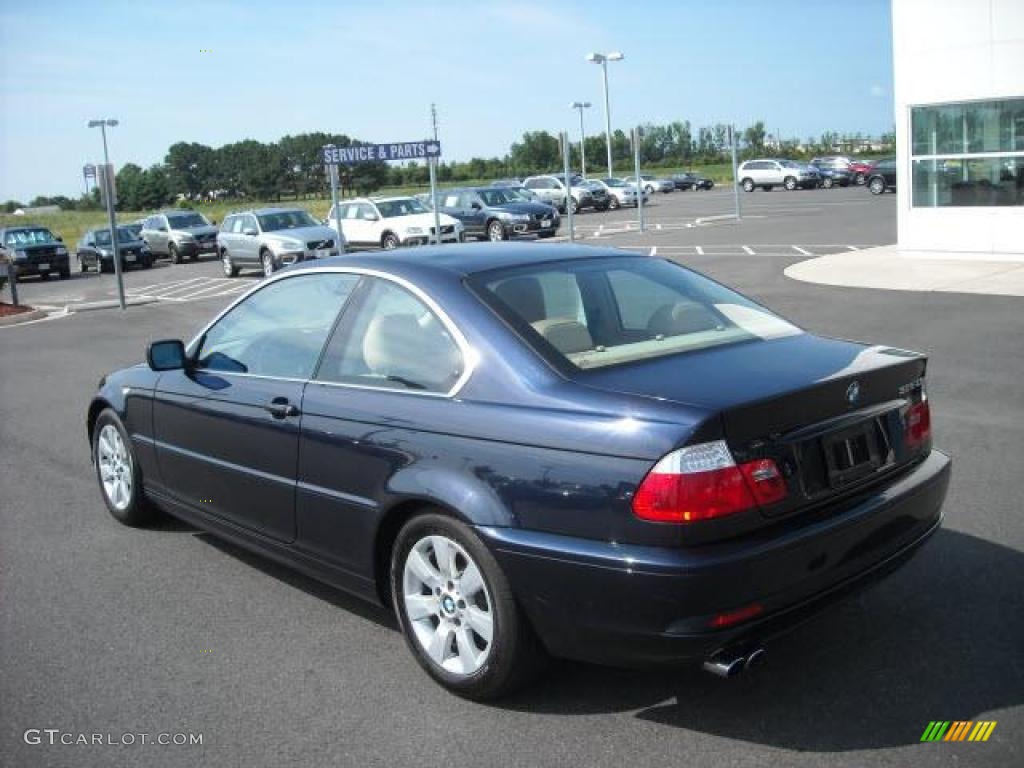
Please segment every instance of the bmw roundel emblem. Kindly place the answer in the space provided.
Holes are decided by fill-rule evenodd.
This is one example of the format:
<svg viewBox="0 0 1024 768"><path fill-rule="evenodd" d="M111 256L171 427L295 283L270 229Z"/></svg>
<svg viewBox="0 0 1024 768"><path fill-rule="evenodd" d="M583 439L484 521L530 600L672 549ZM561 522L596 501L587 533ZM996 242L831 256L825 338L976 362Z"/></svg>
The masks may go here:
<svg viewBox="0 0 1024 768"><path fill-rule="evenodd" d="M860 398L860 386L858 381L851 382L846 391L846 398L849 405L856 405Z"/></svg>

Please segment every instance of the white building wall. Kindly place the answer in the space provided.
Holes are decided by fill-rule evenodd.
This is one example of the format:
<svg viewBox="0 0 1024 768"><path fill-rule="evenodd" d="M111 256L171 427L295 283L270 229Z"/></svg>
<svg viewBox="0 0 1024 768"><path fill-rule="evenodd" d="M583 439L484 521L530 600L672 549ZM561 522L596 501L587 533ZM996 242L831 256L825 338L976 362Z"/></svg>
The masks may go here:
<svg viewBox="0 0 1024 768"><path fill-rule="evenodd" d="M1024 206L911 208L910 106L1002 98L1024 98L1024 0L892 0L895 120L898 167L898 246L906 250L970 252L983 259L985 254L1024 254Z"/></svg>

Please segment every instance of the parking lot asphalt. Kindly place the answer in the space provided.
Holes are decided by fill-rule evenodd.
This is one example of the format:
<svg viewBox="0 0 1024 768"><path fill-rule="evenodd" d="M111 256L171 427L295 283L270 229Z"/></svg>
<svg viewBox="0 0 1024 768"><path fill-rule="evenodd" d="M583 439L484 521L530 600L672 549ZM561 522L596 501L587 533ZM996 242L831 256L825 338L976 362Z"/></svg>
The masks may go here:
<svg viewBox="0 0 1024 768"><path fill-rule="evenodd" d="M956 462L942 530L905 568L867 593L768 645L768 666L751 676L725 682L694 669L629 672L555 661L537 686L507 701L485 706L456 699L429 681L407 651L390 615L181 524L138 531L118 526L104 509L91 468L84 432L85 408L102 373L141 360L146 341L159 337L190 337L231 295L161 300L127 309L84 312L0 331L0 672L3 706L0 764L16 766L326 765L659 766L673 765L760 766L1020 765L1024 754L1024 525L1021 520L1020 472L1024 453L1024 355L1018 298L834 288L791 281L781 270L810 254L895 240L895 198L851 189L747 194L744 222L684 226L731 203L731 192L679 193L656 199L649 212L661 231L600 235L596 241L669 256L739 289L814 332L923 350L930 354L929 385L936 444ZM22 739L30 727L76 733L203 733L202 746L33 746ZM997 720L987 743L919 743L929 720ZM155 283L218 275L216 263L176 265L128 275ZM112 279L107 276L23 286L23 298L94 282L107 291ZM622 211L580 216L580 225L616 221Z"/></svg>

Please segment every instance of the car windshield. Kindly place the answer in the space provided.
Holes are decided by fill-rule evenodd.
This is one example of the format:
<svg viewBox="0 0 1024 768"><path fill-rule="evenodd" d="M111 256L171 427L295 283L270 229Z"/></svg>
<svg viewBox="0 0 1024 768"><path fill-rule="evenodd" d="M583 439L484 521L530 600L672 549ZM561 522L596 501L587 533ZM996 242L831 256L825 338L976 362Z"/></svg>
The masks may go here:
<svg viewBox="0 0 1024 768"><path fill-rule="evenodd" d="M802 167L798 163L791 161L787 160L783 160L780 164L785 167L792 168L797 168Z"/></svg>
<svg viewBox="0 0 1024 768"><path fill-rule="evenodd" d="M419 214L428 212L426 208L418 201L413 198L406 198L404 199L392 200L377 202L376 205L382 217L387 218Z"/></svg>
<svg viewBox="0 0 1024 768"><path fill-rule="evenodd" d="M535 201L535 195L528 190L522 187L510 187L505 189L506 192L514 196L516 202L531 202Z"/></svg>
<svg viewBox="0 0 1024 768"><path fill-rule="evenodd" d="M50 244L58 242L55 237L48 229L42 228L33 228L31 229L22 229L10 231L6 235L6 245L11 246L19 246L43 244Z"/></svg>
<svg viewBox="0 0 1024 768"><path fill-rule="evenodd" d="M619 179L613 178L607 178L602 180L605 185L609 187L623 187L627 186L626 183Z"/></svg>
<svg viewBox="0 0 1024 768"><path fill-rule="evenodd" d="M510 323L543 356L555 356L580 369L597 368L759 339L764 340L800 334L801 330L757 304L727 288L674 263L660 259L617 255L613 257L565 261L480 273L472 278L470 283L483 300Z"/></svg>
<svg viewBox="0 0 1024 768"><path fill-rule="evenodd" d="M142 228L142 224L136 223L132 224L126 225L123 227L134 235L137 236L141 233Z"/></svg>
<svg viewBox="0 0 1024 768"><path fill-rule="evenodd" d="M210 222L202 215L198 213L185 213L183 214L168 214L167 217L169 228L174 230L192 228L197 227L210 226Z"/></svg>
<svg viewBox="0 0 1024 768"><path fill-rule="evenodd" d="M267 232L318 226L318 222L305 210L298 209L259 215L257 217L262 231Z"/></svg>
<svg viewBox="0 0 1024 768"><path fill-rule="evenodd" d="M111 243L110 230L108 229L95 230L94 238L97 245L108 245ZM126 227L118 227L118 243L129 243L136 239L133 233Z"/></svg>
<svg viewBox="0 0 1024 768"><path fill-rule="evenodd" d="M599 181L593 180L588 180L583 183L583 186L589 189L594 190L601 190L605 188Z"/></svg>
<svg viewBox="0 0 1024 768"><path fill-rule="evenodd" d="M479 190L478 193L486 205L491 206L499 206L505 204L523 202L523 199L511 188L498 188L494 189Z"/></svg>

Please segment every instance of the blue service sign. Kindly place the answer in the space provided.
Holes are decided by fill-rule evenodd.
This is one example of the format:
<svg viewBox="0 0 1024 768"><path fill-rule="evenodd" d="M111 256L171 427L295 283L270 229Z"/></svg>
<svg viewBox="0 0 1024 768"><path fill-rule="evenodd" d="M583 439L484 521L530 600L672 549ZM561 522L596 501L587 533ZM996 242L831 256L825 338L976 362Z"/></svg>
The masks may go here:
<svg viewBox="0 0 1024 768"><path fill-rule="evenodd" d="M323 147L323 161L325 165L353 164L377 161L410 160L439 157L441 153L440 143L436 141L409 142L353 146L347 147Z"/></svg>

